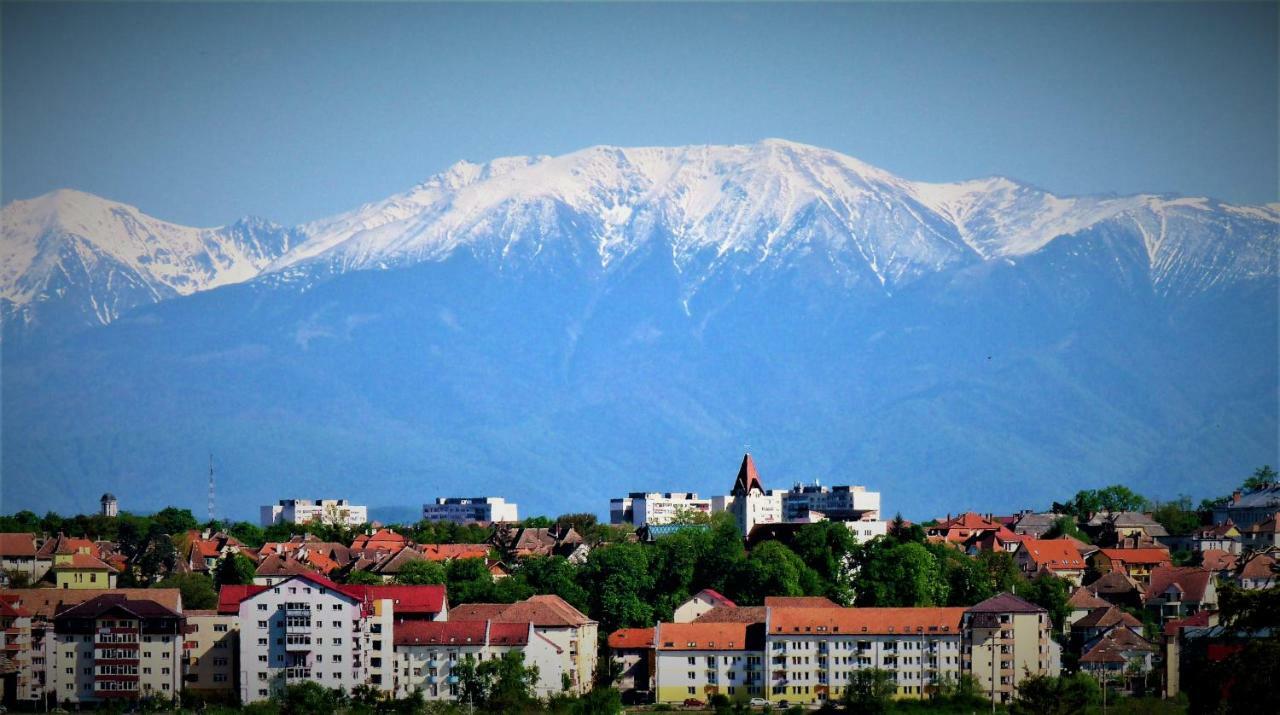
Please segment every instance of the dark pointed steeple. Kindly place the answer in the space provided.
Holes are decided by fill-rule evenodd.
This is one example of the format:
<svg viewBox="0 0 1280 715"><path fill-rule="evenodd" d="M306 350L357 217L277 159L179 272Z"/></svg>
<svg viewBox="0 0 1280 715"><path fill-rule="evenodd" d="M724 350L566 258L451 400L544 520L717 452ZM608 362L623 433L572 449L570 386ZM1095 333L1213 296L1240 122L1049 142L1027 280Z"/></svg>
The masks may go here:
<svg viewBox="0 0 1280 715"><path fill-rule="evenodd" d="M744 496L756 490L763 494L764 489L750 453L745 453L731 495L736 496Z"/></svg>

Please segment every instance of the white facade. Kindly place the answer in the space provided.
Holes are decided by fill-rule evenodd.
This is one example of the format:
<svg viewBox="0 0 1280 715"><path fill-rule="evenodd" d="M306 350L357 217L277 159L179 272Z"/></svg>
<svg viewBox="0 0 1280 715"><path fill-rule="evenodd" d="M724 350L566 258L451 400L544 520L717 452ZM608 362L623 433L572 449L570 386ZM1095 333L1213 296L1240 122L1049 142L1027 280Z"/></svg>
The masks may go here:
<svg viewBox="0 0 1280 715"><path fill-rule="evenodd" d="M727 495L712 497L712 513L727 511L733 514L744 536L749 534L756 525L784 522L782 493L775 490L767 492L755 490L743 495Z"/></svg>
<svg viewBox="0 0 1280 715"><path fill-rule="evenodd" d="M880 519L880 493L871 491L862 486L842 486L826 487L816 483L811 485L797 484L782 494L783 504L783 516L786 521L803 521L809 511L820 511L827 519L843 521L875 521Z"/></svg>
<svg viewBox="0 0 1280 715"><path fill-rule="evenodd" d="M352 505L345 499L322 499L318 500L296 499L285 499L274 505L260 507L260 521L262 526L270 526L277 523L288 523L303 524L317 520L327 524L341 524L354 527L368 523L367 507Z"/></svg>
<svg viewBox="0 0 1280 715"><path fill-rule="evenodd" d="M487 622L472 623L434 623L424 628L438 635L432 642L411 643L398 633L395 654L397 671L395 697L404 697L417 690L428 700L456 700L460 693L458 679L453 671L468 659L477 664L501 657L510 651L521 652L525 667L537 667L538 677L533 690L539 699L563 692L563 674L570 672L572 665L565 650L548 639L537 634L532 624L495 623ZM514 627L524 632L515 638L508 637ZM490 636L490 630L501 630L505 637Z"/></svg>
<svg viewBox="0 0 1280 715"><path fill-rule="evenodd" d="M519 522L517 503L507 503L503 497L480 497L464 498L452 497L446 498L442 497L436 499L434 504L424 504L423 509L423 519L429 521L445 521L463 524L482 522Z"/></svg>
<svg viewBox="0 0 1280 715"><path fill-rule="evenodd" d="M392 603L388 601L364 602L352 596L303 577L295 577L242 600L239 607L240 631L240 695L243 703L265 700L288 684L310 680L330 689L342 687L350 691L356 686L367 683L390 692L394 674L394 655L392 643Z"/></svg>
<svg viewBox="0 0 1280 715"><path fill-rule="evenodd" d="M610 506L610 522L615 525L628 524L638 527L646 524L658 525L671 523L678 514L689 511L707 513L713 512L712 499L702 499L694 492L633 492L626 497L612 499Z"/></svg>

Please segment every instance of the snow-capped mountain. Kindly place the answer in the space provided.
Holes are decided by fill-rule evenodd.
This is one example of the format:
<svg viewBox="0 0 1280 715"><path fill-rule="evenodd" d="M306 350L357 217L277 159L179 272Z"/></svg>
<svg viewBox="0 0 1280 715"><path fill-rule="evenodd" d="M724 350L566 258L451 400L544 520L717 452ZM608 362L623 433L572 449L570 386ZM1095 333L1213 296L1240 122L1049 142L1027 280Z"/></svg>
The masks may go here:
<svg viewBox="0 0 1280 715"><path fill-rule="evenodd" d="M203 503L209 449L219 455L219 486L245 506L292 494L357 494L373 507L462 492L502 494L534 510L599 511L612 495L640 489L722 492L749 440L774 486L815 479L881 488L887 508L925 516L953 509L1045 507L1076 489L1122 482L1152 497L1221 495L1259 464L1276 462L1280 426L1276 263L1280 205L1246 207L1172 196L1062 197L1002 177L938 185L909 181L832 151L779 141L743 146L588 149L560 157L517 157L453 167L402 194L290 230L251 220L212 230L178 227L121 205L69 191L7 206L0 252L0 298L23 319L7 322L0 399L0 504L6 509L92 510L91 495L110 490L137 509ZM34 339L9 339L9 324L30 326ZM76 333L38 340L59 327Z"/></svg>
<svg viewBox="0 0 1280 715"><path fill-rule="evenodd" d="M30 200L16 201L5 207L0 215L4 241L0 241L0 302L5 320L25 326L55 318L83 324L108 324L133 307L255 278L265 266L291 248L298 238L293 231L252 216L219 228L191 228L153 218L133 207L74 190L61 190Z"/></svg>
<svg viewBox="0 0 1280 715"><path fill-rule="evenodd" d="M687 295L719 270L784 264L795 256L819 254L847 284L866 279L889 290L921 276L976 261L1015 258L1038 252L1054 239L1105 223L1142 241L1156 285L1183 281L1179 288L1275 272L1280 207L1232 207L1208 200L1152 196L1063 198L1002 178L942 184L908 181L834 151L778 140L767 140L754 145L659 148L594 147L560 157L511 157L480 165L461 163L407 192L301 228L308 239L267 268L268 273L341 272L440 260L461 249L506 265L571 248L584 267L608 269L647 244L658 243L680 270Z"/></svg>
<svg viewBox="0 0 1280 715"><path fill-rule="evenodd" d="M628 148L596 146L559 157L507 157L480 164L461 162L402 194L290 230L255 218L218 228L188 228L147 216L133 207L74 191L60 191L4 207L0 256L0 309L8 322L24 327L43 324L106 325L133 307L257 278L307 283L351 271L392 268L445 259L462 250L504 271L542 263L603 277L640 253L665 255L677 271L684 308L705 284L727 275L735 283L756 272L805 266L827 285L892 292L925 276L988 261L1022 259L1085 230L1101 228L1146 253L1150 283L1161 293L1194 292L1222 282L1276 274L1280 206L1236 207L1209 200L1152 196L1063 198L1001 177L940 185L909 181L837 152L778 139L750 145Z"/></svg>

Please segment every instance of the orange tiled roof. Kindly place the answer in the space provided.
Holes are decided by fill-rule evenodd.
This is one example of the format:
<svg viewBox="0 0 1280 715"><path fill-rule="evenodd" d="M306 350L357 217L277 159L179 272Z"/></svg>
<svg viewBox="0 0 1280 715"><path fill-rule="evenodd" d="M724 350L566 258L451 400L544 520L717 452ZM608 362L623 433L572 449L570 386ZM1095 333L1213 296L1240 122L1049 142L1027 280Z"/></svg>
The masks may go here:
<svg viewBox="0 0 1280 715"><path fill-rule="evenodd" d="M695 650L757 650L763 639L761 629L752 623L663 623L658 626L655 635L655 649L666 651Z"/></svg>
<svg viewBox="0 0 1280 715"><path fill-rule="evenodd" d="M1280 575L1275 572L1277 561L1275 558L1263 553L1258 553L1246 562L1240 572L1240 577L1244 578L1260 580L1270 577L1280 579Z"/></svg>
<svg viewBox="0 0 1280 715"><path fill-rule="evenodd" d="M836 608L840 605L825 597L789 597L769 596L765 598L765 607L794 608L804 607L811 608Z"/></svg>
<svg viewBox="0 0 1280 715"><path fill-rule="evenodd" d="M488 557L489 549L487 545L481 544L422 544L417 549L419 553L429 561L445 561L455 559L477 558L484 559Z"/></svg>
<svg viewBox="0 0 1280 715"><path fill-rule="evenodd" d="M1085 563L1083 558L1073 542L1065 539L1023 539L1022 548L1030 559L1039 567L1043 567L1051 571L1084 569Z"/></svg>
<svg viewBox="0 0 1280 715"><path fill-rule="evenodd" d="M607 641L609 648L616 650L625 649L633 649L654 648L654 628L623 628L615 631L609 635Z"/></svg>
<svg viewBox="0 0 1280 715"><path fill-rule="evenodd" d="M0 533L0 556L13 557L34 557L37 552L34 533Z"/></svg>
<svg viewBox="0 0 1280 715"><path fill-rule="evenodd" d="M99 571L116 572L117 569L94 556L77 552L70 555L70 561L62 563L55 563L53 567L54 571Z"/></svg>
<svg viewBox="0 0 1280 715"><path fill-rule="evenodd" d="M1224 571L1234 569L1238 561L1238 556L1222 549L1208 549L1201 552L1203 567L1215 571Z"/></svg>
<svg viewBox="0 0 1280 715"><path fill-rule="evenodd" d="M181 593L178 589L158 588L76 589L63 589L42 588L38 589L21 589L0 591L0 598L15 597L20 600L22 607L36 616L51 619L61 609L67 606L78 604L101 595L112 594L119 594L131 600L147 599L159 602L167 608L176 611L181 608Z"/></svg>
<svg viewBox="0 0 1280 715"><path fill-rule="evenodd" d="M768 626L770 634L807 633L881 634L898 633L959 633L961 620L966 609L961 607L890 608L770 608Z"/></svg>
<svg viewBox="0 0 1280 715"><path fill-rule="evenodd" d="M1171 562L1171 556L1169 550L1162 548L1136 548L1130 549L1104 548L1099 551L1112 561L1130 564L1154 564Z"/></svg>

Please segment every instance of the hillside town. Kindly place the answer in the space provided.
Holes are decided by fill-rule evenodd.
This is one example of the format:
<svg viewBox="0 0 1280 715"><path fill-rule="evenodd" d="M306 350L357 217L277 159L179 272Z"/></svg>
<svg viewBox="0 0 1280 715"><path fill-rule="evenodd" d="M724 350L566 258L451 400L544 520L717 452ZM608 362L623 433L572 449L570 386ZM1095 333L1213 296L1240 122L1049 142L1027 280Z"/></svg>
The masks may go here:
<svg viewBox="0 0 1280 715"><path fill-rule="evenodd" d="M260 509L260 523L197 520L188 510L169 508L148 516L130 513L113 494L102 494L100 513L67 518L23 512L0 518L0 683L9 712L122 706L261 708L306 712L358 705L375 711L616 712L623 708L869 710L872 704L910 701L1021 712L1071 712L1118 698L1168 703L1172 711L1250 711L1273 702L1280 601L1280 482L1271 467L1261 467L1230 495L1192 507L1189 498L1157 505L1122 486L1083 491L1047 510L1000 514L959 511L920 523L883 516L880 494L863 486L806 484L771 491L748 453L725 496L639 491L611 500L607 525L589 513L519 519L518 505L499 497L435 497L415 525L370 524L367 509L343 498L287 499Z"/></svg>

